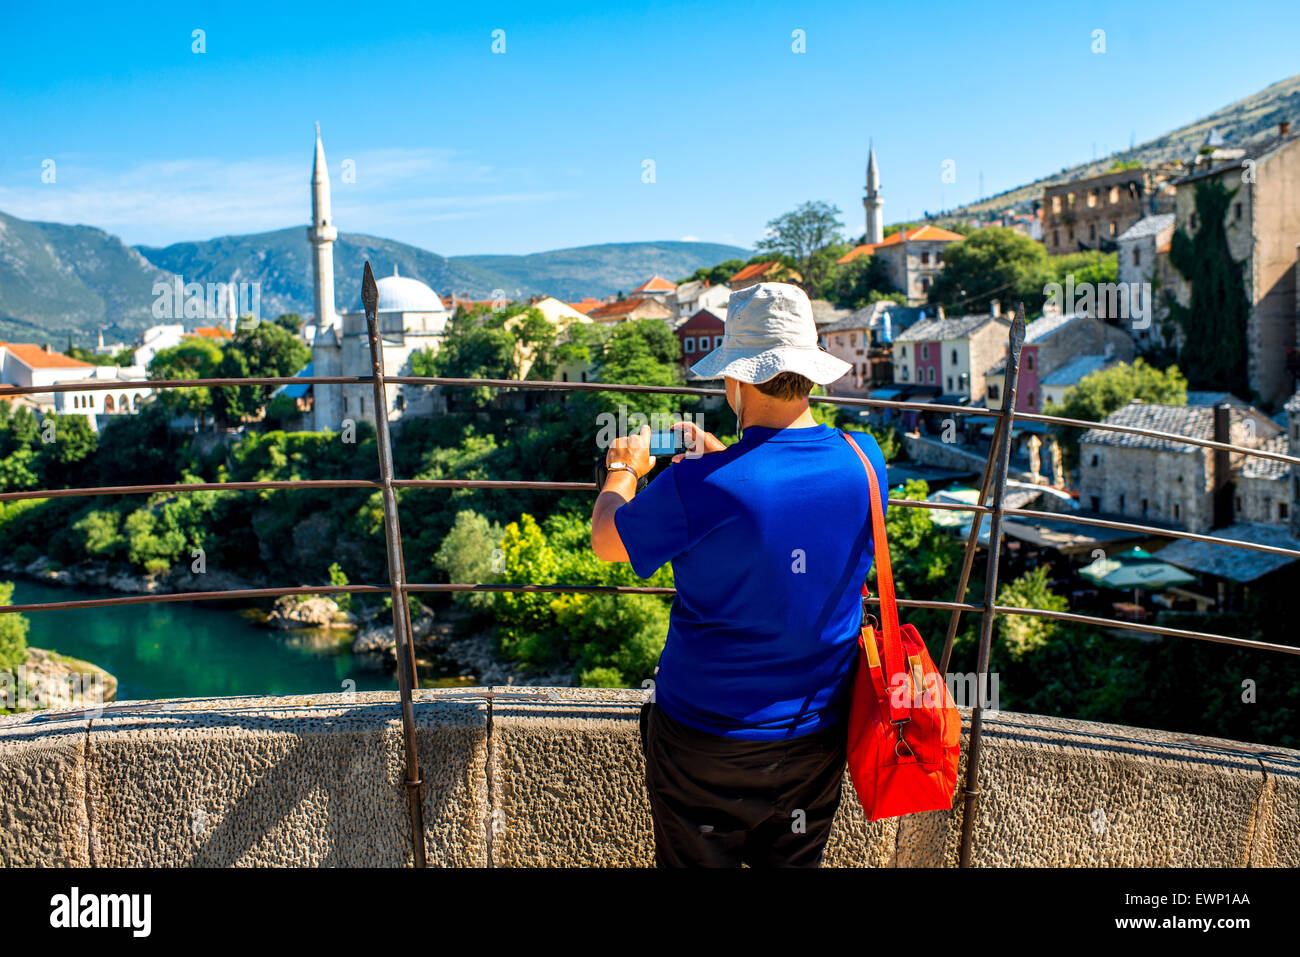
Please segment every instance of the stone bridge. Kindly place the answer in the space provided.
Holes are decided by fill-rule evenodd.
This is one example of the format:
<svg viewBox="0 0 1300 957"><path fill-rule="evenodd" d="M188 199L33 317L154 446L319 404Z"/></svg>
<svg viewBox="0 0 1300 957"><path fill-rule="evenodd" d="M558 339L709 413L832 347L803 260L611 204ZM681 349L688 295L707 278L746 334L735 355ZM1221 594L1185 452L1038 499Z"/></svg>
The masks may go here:
<svg viewBox="0 0 1300 957"><path fill-rule="evenodd" d="M111 704L103 712L0 716L0 862L10 865L179 866L408 865L412 852L402 779L402 734L396 692L173 700ZM1300 752L1229 741L1009 712L986 712L978 818L975 824L973 862L978 866L1300 866ZM637 729L642 693L614 689L504 688L418 690L415 706L427 841L431 866L649 866L654 848ZM866 820L846 779L845 797L826 853L828 866L956 866L960 811L939 811L874 823Z"/></svg>

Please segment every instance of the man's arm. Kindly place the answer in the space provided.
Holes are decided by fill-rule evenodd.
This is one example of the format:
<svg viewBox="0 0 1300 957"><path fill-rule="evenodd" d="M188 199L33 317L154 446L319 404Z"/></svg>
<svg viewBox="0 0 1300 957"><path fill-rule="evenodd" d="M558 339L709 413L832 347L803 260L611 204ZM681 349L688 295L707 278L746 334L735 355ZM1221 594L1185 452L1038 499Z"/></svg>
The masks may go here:
<svg viewBox="0 0 1300 957"><path fill-rule="evenodd" d="M591 542L595 555L603 561L624 562L629 561L629 556L619 534L614 519L615 512L635 496L639 477L648 474L655 464L655 458L648 454L650 435L649 426L643 426L637 434L614 440L606 455L607 466L618 462L627 463L632 469L622 469L609 472L593 508Z"/></svg>

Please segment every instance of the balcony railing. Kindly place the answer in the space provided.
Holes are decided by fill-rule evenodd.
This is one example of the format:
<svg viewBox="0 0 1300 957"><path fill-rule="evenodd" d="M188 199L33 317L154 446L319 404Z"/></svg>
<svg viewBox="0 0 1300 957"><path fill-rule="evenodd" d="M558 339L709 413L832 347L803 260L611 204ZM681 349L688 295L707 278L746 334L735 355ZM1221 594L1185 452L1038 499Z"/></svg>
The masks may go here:
<svg viewBox="0 0 1300 957"><path fill-rule="evenodd" d="M1300 465L1300 457L1148 429L1015 411L1025 322L1021 306L1009 330L1009 347L1000 410L870 398L815 396L812 400L841 406L922 411L994 418L996 425L976 504L890 499L890 506L975 512L953 601L897 599L900 607L951 611L938 671L946 676L962 612L981 613L976 687L986 689L993 623L997 615L1034 616L1098 627L1210 642L1300 656L1297 646L1061 611L995 604L1003 517L1051 520L1190 540L1300 559L1300 550L1114 520L1004 506L1012 423L1017 419L1064 426L1132 434ZM492 489L596 492L593 482L398 479L394 477L388 417L376 415L379 478L361 479L183 483L2 492L0 500L276 489L368 488L382 492L389 581L383 584L317 585L156 594L0 606L0 613L19 613L151 603L276 597L300 594L383 594L391 596L398 663L397 670L406 755L406 777L415 865L422 868L426 862L412 698L416 677L407 595L422 593L488 592L589 593L671 595L676 590L664 587L510 583L414 583L406 581L396 489ZM372 384L376 409L387 409L387 385L642 393L722 397L721 388L385 375L375 316L376 291L368 262L363 277L363 300L367 318L372 374L367 376L314 376L82 382L30 387L0 387L0 397L66 391L113 390L135 386L156 389L260 385L313 385ZM978 787L983 698L972 707L960 850L960 866L969 866ZM965 599L985 513L989 515L988 558L982 600L976 604Z"/></svg>

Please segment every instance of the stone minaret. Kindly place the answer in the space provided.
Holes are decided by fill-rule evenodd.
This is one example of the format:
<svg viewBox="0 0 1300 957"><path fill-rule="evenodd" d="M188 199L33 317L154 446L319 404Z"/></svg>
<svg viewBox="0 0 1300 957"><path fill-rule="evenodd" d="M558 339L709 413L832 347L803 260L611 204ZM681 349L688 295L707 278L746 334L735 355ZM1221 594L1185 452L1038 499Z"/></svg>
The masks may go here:
<svg viewBox="0 0 1300 957"><path fill-rule="evenodd" d="M867 168L866 189L863 201L865 212L865 244L874 244L883 241L883 199L880 194L879 174L873 145L869 150L869 158Z"/></svg>
<svg viewBox="0 0 1300 957"><path fill-rule="evenodd" d="M324 330L336 321L334 298L334 288L332 246L338 232L332 224L329 180L318 122L316 128L315 154L312 178L312 224L307 231L313 250L314 293L317 329Z"/></svg>

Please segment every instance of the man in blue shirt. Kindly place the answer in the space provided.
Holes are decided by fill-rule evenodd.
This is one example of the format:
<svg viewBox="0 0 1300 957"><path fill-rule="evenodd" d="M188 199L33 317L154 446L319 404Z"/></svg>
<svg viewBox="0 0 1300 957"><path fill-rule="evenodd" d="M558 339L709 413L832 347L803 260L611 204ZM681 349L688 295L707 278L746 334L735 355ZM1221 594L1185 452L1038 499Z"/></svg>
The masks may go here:
<svg viewBox="0 0 1300 957"><path fill-rule="evenodd" d="M607 452L608 475L593 512L592 543L598 558L628 562L643 579L671 561L677 592L650 702L642 710L642 741L659 866L818 866L838 803L845 764L845 730L861 615L859 590L872 560L868 486L863 465L840 431L814 421L807 398L814 383L832 383L852 367L818 348L810 302L797 285L762 283L732 293L723 343L692 369L705 377L723 377L728 402L736 412L741 439L729 447L692 423L679 423L692 453L678 456L638 495L636 482L656 465L648 452L649 429L616 441ZM883 455L869 434L853 436L887 488Z"/></svg>

